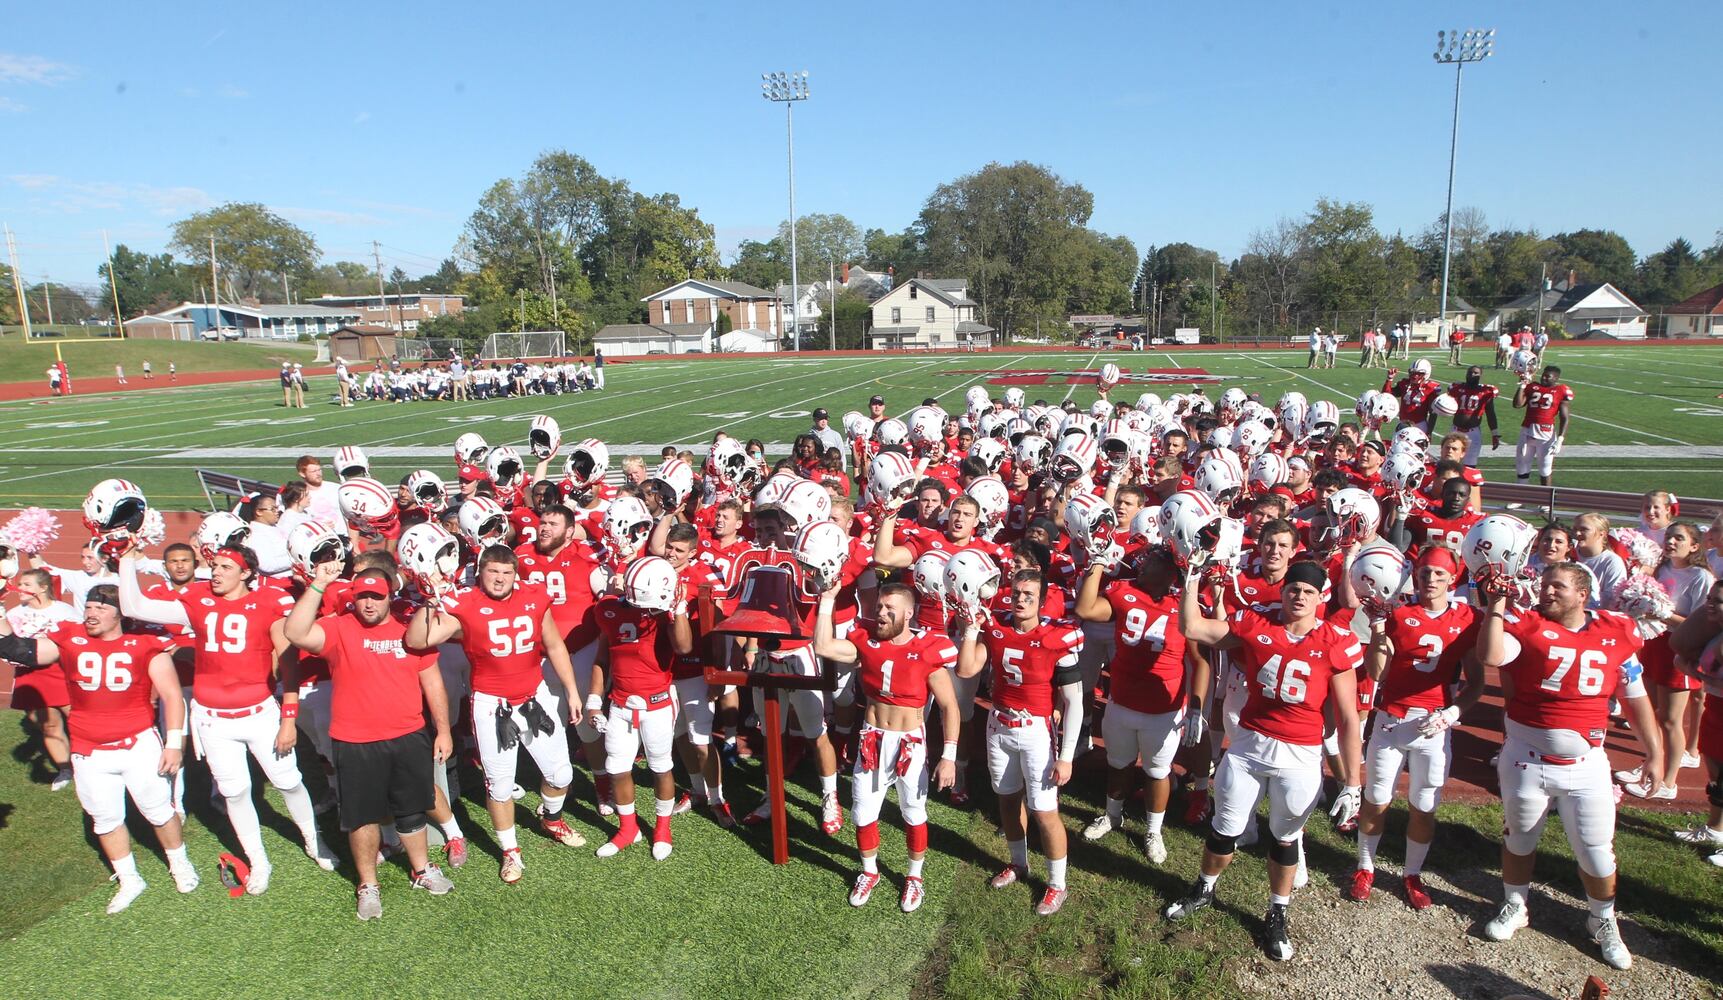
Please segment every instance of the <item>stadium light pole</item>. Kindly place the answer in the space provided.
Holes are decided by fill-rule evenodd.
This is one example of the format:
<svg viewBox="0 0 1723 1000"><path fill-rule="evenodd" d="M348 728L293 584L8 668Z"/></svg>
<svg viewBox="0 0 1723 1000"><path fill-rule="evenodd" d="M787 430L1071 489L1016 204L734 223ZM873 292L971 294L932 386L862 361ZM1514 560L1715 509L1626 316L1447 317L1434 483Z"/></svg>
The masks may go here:
<svg viewBox="0 0 1723 1000"><path fill-rule="evenodd" d="M1446 204L1444 219L1444 248L1440 310L1438 328L1439 347L1446 347L1449 285L1451 257L1452 207L1456 158L1462 71L1465 64L1482 61L1493 53L1495 29L1469 29L1463 33L1456 31L1438 31L1438 42L1433 58L1440 64L1452 64L1456 72Z"/></svg>
<svg viewBox="0 0 1723 1000"><path fill-rule="evenodd" d="M793 104L809 98L808 75L806 70L798 72L762 74L762 96L769 101L785 104L787 118L789 217L791 260L791 274L790 306L792 350L800 350L797 302L798 286L796 216L794 193Z"/></svg>

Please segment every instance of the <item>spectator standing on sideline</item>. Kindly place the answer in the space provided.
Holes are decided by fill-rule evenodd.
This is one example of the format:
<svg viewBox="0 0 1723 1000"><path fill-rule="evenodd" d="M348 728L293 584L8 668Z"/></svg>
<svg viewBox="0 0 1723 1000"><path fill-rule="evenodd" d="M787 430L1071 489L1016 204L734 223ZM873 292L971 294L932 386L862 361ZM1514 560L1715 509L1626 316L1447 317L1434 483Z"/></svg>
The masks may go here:
<svg viewBox="0 0 1723 1000"><path fill-rule="evenodd" d="M335 370L340 406L347 407L352 405L348 366L342 357L335 357Z"/></svg>
<svg viewBox="0 0 1723 1000"><path fill-rule="evenodd" d="M45 371L48 379L51 395L58 396L63 394L61 374L60 368L56 365L50 367Z"/></svg>
<svg viewBox="0 0 1723 1000"><path fill-rule="evenodd" d="M116 364L115 368L117 383L123 385L127 384L127 380L123 369L123 365Z"/></svg>
<svg viewBox="0 0 1723 1000"><path fill-rule="evenodd" d="M293 377L291 363L283 360L279 374L279 380L283 393L283 408L292 408Z"/></svg>
<svg viewBox="0 0 1723 1000"><path fill-rule="evenodd" d="M1449 341L1450 363L1458 367L1462 364L1461 357L1466 338L1465 332L1456 327L1449 335Z"/></svg>
<svg viewBox="0 0 1723 1000"><path fill-rule="evenodd" d="M605 388L605 376L604 372L606 362L601 350L595 347L593 364L595 385L596 389L601 390Z"/></svg>
<svg viewBox="0 0 1723 1000"><path fill-rule="evenodd" d="M820 444L821 454L833 448L843 451L844 441L842 434L830 426L828 411L824 408L818 408L812 413L813 425L809 432Z"/></svg>
<svg viewBox="0 0 1723 1000"><path fill-rule="evenodd" d="M177 381L177 367L175 362L171 361L169 363L168 370L170 382Z"/></svg>
<svg viewBox="0 0 1723 1000"><path fill-rule="evenodd" d="M1335 366L1339 345L1339 339L1336 333L1330 332L1324 336L1325 367L1332 370Z"/></svg>
<svg viewBox="0 0 1723 1000"><path fill-rule="evenodd" d="M1324 347L1324 339L1320 326L1313 329L1309 336L1309 360L1306 368L1313 369L1318 369Z"/></svg>
<svg viewBox="0 0 1723 1000"><path fill-rule="evenodd" d="M153 380L153 373L151 363L147 359L142 361L142 369L144 380Z"/></svg>
<svg viewBox="0 0 1723 1000"><path fill-rule="evenodd" d="M306 384L302 364L294 362L291 373L291 383L295 408L306 408L305 391Z"/></svg>
<svg viewBox="0 0 1723 1000"><path fill-rule="evenodd" d="M304 455L297 461L296 468L308 490L310 498L307 510L312 518L332 524L339 525L345 523L338 504L338 484L325 480L321 463L314 456Z"/></svg>

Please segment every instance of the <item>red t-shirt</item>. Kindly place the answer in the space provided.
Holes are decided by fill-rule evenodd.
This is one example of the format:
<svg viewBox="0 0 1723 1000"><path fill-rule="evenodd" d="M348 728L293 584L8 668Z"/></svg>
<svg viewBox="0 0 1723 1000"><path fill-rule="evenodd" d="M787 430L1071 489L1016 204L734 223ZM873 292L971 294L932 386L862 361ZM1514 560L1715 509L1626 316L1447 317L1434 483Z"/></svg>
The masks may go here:
<svg viewBox="0 0 1723 1000"><path fill-rule="evenodd" d="M1231 617L1229 631L1241 644L1229 654L1235 658L1249 681L1249 694L1239 720L1242 727L1291 745L1320 746L1323 734L1323 710L1332 676L1361 666L1363 651L1356 634L1323 621L1303 636L1293 636L1279 620L1242 608Z"/></svg>
<svg viewBox="0 0 1723 1000"><path fill-rule="evenodd" d="M1519 648L1500 670L1513 681L1513 693L1506 706L1507 719L1535 729L1566 729L1577 733L1593 747L1601 746L1608 727L1609 701L1622 688L1637 678L1641 669L1633 655L1644 645L1633 620L1609 611L1588 612L1585 624L1577 631L1571 631L1532 610L1504 624L1504 634L1517 642Z"/></svg>
<svg viewBox="0 0 1723 1000"><path fill-rule="evenodd" d="M927 678L939 669L955 667L958 650L947 636L932 630L908 630L905 642L878 642L861 634L853 641L858 655L860 687L867 700L902 707L924 708L929 696Z"/></svg>
<svg viewBox="0 0 1723 1000"><path fill-rule="evenodd" d="M1548 387L1534 383L1526 387L1524 398L1525 410L1522 426L1529 427L1553 428L1562 405L1574 399L1573 390L1565 384Z"/></svg>
<svg viewBox="0 0 1723 1000"><path fill-rule="evenodd" d="M1161 714L1181 709L1186 703L1185 640L1178 627L1179 594L1171 592L1159 600L1129 581L1117 581L1107 588L1104 595L1112 610L1116 651L1110 666L1110 702L1145 714Z"/></svg>
<svg viewBox="0 0 1723 1000"><path fill-rule="evenodd" d="M406 620L392 613L376 625L367 626L351 611L318 619L325 638L323 655L328 661L333 684L329 730L331 738L346 743L369 743L397 738L424 729L424 703L418 675L438 662L435 651L414 651L405 645Z"/></svg>
<svg viewBox="0 0 1723 1000"><path fill-rule="evenodd" d="M674 655L664 613L643 611L613 596L601 598L594 610L595 619L609 646L609 677L612 700L621 704L631 697L638 697L654 708L668 703L668 693L672 685L672 661Z"/></svg>
<svg viewBox="0 0 1723 1000"><path fill-rule="evenodd" d="M248 708L274 696L276 654L270 630L275 622L286 618L295 601L289 593L271 585L228 599L215 596L208 581L192 581L176 596L197 636L194 688L194 699L201 705L217 709Z"/></svg>
<svg viewBox="0 0 1723 1000"><path fill-rule="evenodd" d="M471 685L473 692L496 696L516 705L533 695L543 678L541 664L544 652L541 630L546 611L551 607L551 598L542 586L517 581L515 588L502 598L493 598L477 586L456 589L441 599L441 612L452 615L460 622L462 634L461 644L471 664Z"/></svg>
<svg viewBox="0 0 1723 1000"><path fill-rule="evenodd" d="M1468 509L1456 518L1446 518L1429 508L1410 513L1406 519L1406 526L1411 542L1410 554L1415 558L1424 547L1431 545L1439 545L1458 553L1467 532L1484 515Z"/></svg>
<svg viewBox="0 0 1723 1000"><path fill-rule="evenodd" d="M995 622L982 632L981 639L987 650L988 662L992 664L991 689L996 708L1020 710L1044 718L1052 715L1054 689L1082 679L1077 657L1084 643L1082 631L1068 622L1044 619L1028 632L1019 632L1012 624Z"/></svg>
<svg viewBox="0 0 1723 1000"><path fill-rule="evenodd" d="M72 753L84 756L101 746L132 738L154 726L155 718L148 664L157 653L172 653L179 642L166 632L124 632L110 639L93 639L81 622L58 622L42 635L57 647L69 694L68 728Z"/></svg>
<svg viewBox="0 0 1723 1000"><path fill-rule="evenodd" d="M1478 623L1475 609L1463 603L1451 602L1447 611L1435 617L1418 605L1409 605L1395 610L1386 624L1387 635L1393 644L1394 652L1381 679L1378 695L1379 706L1395 718L1403 718L1409 708L1421 708L1434 711L1449 705L1448 686L1457 680L1462 657L1476 646Z"/></svg>

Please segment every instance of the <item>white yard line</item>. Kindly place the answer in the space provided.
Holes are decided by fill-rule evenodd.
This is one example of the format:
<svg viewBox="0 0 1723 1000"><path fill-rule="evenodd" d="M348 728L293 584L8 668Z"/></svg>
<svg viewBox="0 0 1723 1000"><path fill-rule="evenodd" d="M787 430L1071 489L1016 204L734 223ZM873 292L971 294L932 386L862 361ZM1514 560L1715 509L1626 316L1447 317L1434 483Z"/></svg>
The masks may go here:
<svg viewBox="0 0 1723 1000"><path fill-rule="evenodd" d="M774 412L792 409L803 404L821 401L838 394L870 384L878 378L878 374L871 374L866 378L842 388L823 390L815 395L782 404L774 404L774 409L766 412ZM708 439L718 431L738 422L738 420L727 420L692 435L693 440L699 441ZM939 361L926 361L910 371L919 371L936 364L943 363L943 359ZM760 413L756 412L741 420L751 420L756 418ZM805 379L805 375L797 375L796 379Z"/></svg>
<svg viewBox="0 0 1723 1000"><path fill-rule="evenodd" d="M1571 419L1607 426L1627 433L1640 435L1691 447L1692 443L1680 439L1657 434L1640 428L1629 427L1583 415L1570 413Z"/></svg>
<svg viewBox="0 0 1723 1000"><path fill-rule="evenodd" d="M1065 401L1069 400L1074 393L1078 383L1072 382L1068 388L1067 392L1061 401L1061 404ZM1090 368L1093 364L1094 360L1099 357L1101 352L1097 351L1081 366L1085 369Z"/></svg>

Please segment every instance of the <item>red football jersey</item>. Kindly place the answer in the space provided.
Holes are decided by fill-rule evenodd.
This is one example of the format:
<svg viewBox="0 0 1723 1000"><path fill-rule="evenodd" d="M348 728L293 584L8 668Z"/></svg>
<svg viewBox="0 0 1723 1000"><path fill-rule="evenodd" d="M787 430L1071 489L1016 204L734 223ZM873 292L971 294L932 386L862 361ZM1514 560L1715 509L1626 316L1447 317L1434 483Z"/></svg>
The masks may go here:
<svg viewBox="0 0 1723 1000"><path fill-rule="evenodd" d="M173 653L178 640L164 632L125 632L104 641L91 637L81 622L58 622L43 635L58 648L71 702L67 718L72 753L88 756L96 747L132 738L154 725L156 714L151 700L152 686L148 672L150 660L158 653Z"/></svg>
<svg viewBox="0 0 1723 1000"><path fill-rule="evenodd" d="M1460 661L1476 644L1478 624L1475 608L1459 602L1451 602L1447 611L1436 617L1415 604L1399 608L1389 617L1386 630L1395 650L1380 681L1377 704L1395 718L1403 718L1410 707L1435 711L1449 705L1448 686L1457 679Z"/></svg>
<svg viewBox="0 0 1723 1000"><path fill-rule="evenodd" d="M703 539L700 545L698 555L702 561L712 566L728 585L736 582L735 569L736 560L751 547L751 543L738 536L727 544L722 546Z"/></svg>
<svg viewBox="0 0 1723 1000"><path fill-rule="evenodd" d="M542 680L541 662L544 655L542 621L552 602L544 587L517 581L514 590L501 598L493 598L477 586L456 589L441 599L441 612L452 615L460 622L462 634L461 644L471 664L471 690L518 703L533 695Z"/></svg>
<svg viewBox="0 0 1723 1000"><path fill-rule="evenodd" d="M609 644L609 678L612 699L621 702L632 696L643 699L654 706L671 687L673 651L668 628L663 628L667 616L660 612L649 612L632 606L612 595L600 600L594 608L595 621Z"/></svg>
<svg viewBox="0 0 1723 1000"><path fill-rule="evenodd" d="M1406 520L1406 526L1412 545L1410 554L1415 557L1422 548L1431 545L1439 545L1458 553L1467 532L1484 515L1468 509L1456 518L1444 518L1432 509L1427 508L1409 514Z"/></svg>
<svg viewBox="0 0 1723 1000"><path fill-rule="evenodd" d="M1475 426L1482 418L1488 404L1498 396L1500 390L1494 385L1485 383L1474 389L1460 381L1449 386L1448 393L1455 397L1458 407L1454 418L1456 422L1464 421L1468 426Z"/></svg>
<svg viewBox="0 0 1723 1000"><path fill-rule="evenodd" d="M193 664L195 660L195 632L183 626L162 626L179 640L176 654L187 653L192 655L175 655L176 670L182 687L188 688L192 686L194 678ZM143 596L152 600L177 601L181 591L165 580L143 589ZM304 663L307 658L301 655L301 677L305 675Z"/></svg>
<svg viewBox="0 0 1723 1000"><path fill-rule="evenodd" d="M1161 714L1182 708L1186 701L1185 640L1178 627L1179 594L1175 591L1158 600L1129 581L1118 581L1106 588L1105 597L1112 609L1116 652L1110 666L1110 702L1145 714Z"/></svg>
<svg viewBox="0 0 1723 1000"><path fill-rule="evenodd" d="M991 687L995 708L1022 710L1038 717L1050 717L1053 711L1053 689L1082 679L1077 657L1084 643L1082 631L1067 622L1044 619L1028 632L1020 632L1010 624L992 623L981 635L992 668Z"/></svg>
<svg viewBox="0 0 1723 1000"><path fill-rule="evenodd" d="M1408 423L1423 423L1429 418L1431 404L1443 387L1433 379L1407 376L1394 383L1390 390L1385 381L1384 390L1399 400L1400 406L1399 420Z"/></svg>
<svg viewBox="0 0 1723 1000"><path fill-rule="evenodd" d="M706 661L711 657L710 644L701 632L699 616L695 607L695 600L702 587L710 587L715 605L722 607L725 591L724 580L713 567L694 558L678 572L689 606L689 616L693 637L693 648L691 654L674 656L673 674L676 679L701 677Z"/></svg>
<svg viewBox="0 0 1723 1000"><path fill-rule="evenodd" d="M1525 411L1522 426L1533 427L1553 428L1561 406L1574 399L1573 390L1565 384L1548 387L1533 382L1526 388L1524 397Z"/></svg>
<svg viewBox="0 0 1723 1000"><path fill-rule="evenodd" d="M529 543L516 548L520 576L526 583L543 587L551 601L550 610L553 618L572 649L584 646L597 635L592 630L590 612L595 599L591 583L592 573L598 566L584 543L573 540L554 555L546 555L539 552Z"/></svg>
<svg viewBox="0 0 1723 1000"><path fill-rule="evenodd" d="M1510 661L1500 669L1513 682L1513 693L1506 706L1506 718L1531 728L1571 730L1595 747L1601 746L1608 728L1609 700L1638 677L1641 669L1634 655L1644 644L1632 619L1607 611L1588 612L1586 623L1577 631L1570 631L1532 610L1504 624L1505 634L1518 642L1517 654L1509 644Z"/></svg>
<svg viewBox="0 0 1723 1000"><path fill-rule="evenodd" d="M1240 645L1229 652L1249 680L1249 697L1240 714L1240 724L1262 735L1294 745L1319 746L1323 735L1323 707L1328 697L1331 676L1358 668L1362 663L1363 650L1356 635L1349 630L1322 622L1304 636L1293 636L1277 618L1269 618L1244 608L1232 615L1229 625L1231 634L1240 640Z"/></svg>
<svg viewBox="0 0 1723 1000"><path fill-rule="evenodd" d="M878 642L862 634L853 640L858 656L860 687L867 700L902 707L923 708L929 697L927 678L938 669L955 667L958 650L948 637L936 631L911 629L906 632L906 641L900 643L891 641Z"/></svg>
<svg viewBox="0 0 1723 1000"><path fill-rule="evenodd" d="M536 540L539 521L539 514L526 505L517 505L508 511L508 518L515 529L515 538L518 544L528 547Z"/></svg>
<svg viewBox="0 0 1723 1000"><path fill-rule="evenodd" d="M274 623L287 617L295 601L288 592L270 585L229 600L215 596L208 581L194 581L174 597L180 602L197 637L193 698L201 705L218 709L235 709L253 706L273 696L275 676L275 648L270 632Z"/></svg>

